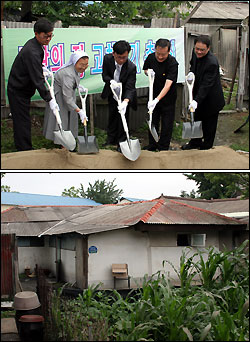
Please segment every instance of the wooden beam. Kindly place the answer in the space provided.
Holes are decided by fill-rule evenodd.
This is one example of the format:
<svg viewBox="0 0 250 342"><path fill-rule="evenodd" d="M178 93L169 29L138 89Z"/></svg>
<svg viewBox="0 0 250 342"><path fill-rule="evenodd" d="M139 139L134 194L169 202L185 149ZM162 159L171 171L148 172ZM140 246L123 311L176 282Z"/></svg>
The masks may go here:
<svg viewBox="0 0 250 342"><path fill-rule="evenodd" d="M236 106L239 111L241 111L243 107L243 99L245 91L244 87L245 81L246 56L247 38L247 26L245 21L242 22L242 23L240 51L239 64L239 79L238 86L237 101Z"/></svg>

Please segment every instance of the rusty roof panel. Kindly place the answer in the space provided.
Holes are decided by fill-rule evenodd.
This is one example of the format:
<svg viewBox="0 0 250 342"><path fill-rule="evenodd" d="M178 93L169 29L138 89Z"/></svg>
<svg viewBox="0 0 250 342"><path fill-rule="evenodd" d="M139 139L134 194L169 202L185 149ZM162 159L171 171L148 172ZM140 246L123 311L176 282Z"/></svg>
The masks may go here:
<svg viewBox="0 0 250 342"><path fill-rule="evenodd" d="M146 223L159 223L162 219L162 223L187 224L238 224L239 222L234 219L228 218L219 214L215 213L199 208L194 207L190 205L171 200L166 201L154 215L150 217Z"/></svg>
<svg viewBox="0 0 250 342"><path fill-rule="evenodd" d="M107 230L129 227L141 222L152 224L169 224L216 225L235 225L240 224L238 220L233 219L182 203L173 200L159 199L158 200L127 203L114 205L105 205L92 208L86 211L75 214L56 225L43 233L45 235L61 234L71 232L77 232L81 234L89 234Z"/></svg>
<svg viewBox="0 0 250 342"><path fill-rule="evenodd" d="M28 219L24 211L19 209L20 208L10 208L12 209L7 209L7 210L1 213L1 222L18 222L16 221L24 222L28 222Z"/></svg>
<svg viewBox="0 0 250 342"><path fill-rule="evenodd" d="M91 207L85 206L74 207L68 206L70 207L58 206L33 206L29 207L17 207L9 209L5 211L1 214L1 222L36 222L36 221L40 222L45 221L43 222L50 221L60 221L67 217L72 215L72 214L86 210L87 210Z"/></svg>
<svg viewBox="0 0 250 342"><path fill-rule="evenodd" d="M112 229L124 228L135 224L140 221L141 217L157 203L157 201L149 201L145 202L129 203L124 204L110 205L97 206L92 208L87 211L75 214L63 221L52 229L45 233L49 235L54 234L59 234L71 232L76 231L82 234L87 234L94 229L98 232L107 229L104 227L113 227ZM101 210L97 210L97 208L101 208Z"/></svg>
<svg viewBox="0 0 250 342"><path fill-rule="evenodd" d="M241 212L245 212L249 211L249 200L247 199L239 199L235 198L225 199L218 199L212 200L198 199L184 198L172 196L163 196L158 199L162 198L166 200L171 199L177 201L181 203L185 203L198 208L202 208L216 213L226 213Z"/></svg>
<svg viewBox="0 0 250 342"><path fill-rule="evenodd" d="M16 233L17 236L29 236L62 234L66 233L75 232L82 234L89 234L133 226L140 222L147 224L178 225L222 225L235 226L241 224L238 220L226 217L195 206L194 202L188 204L175 200L162 197L159 199L148 201L142 201L112 205L104 205L91 207L23 207L15 208L5 211L2 215L3 231L10 233ZM3 222L10 222L7 225Z"/></svg>
<svg viewBox="0 0 250 342"><path fill-rule="evenodd" d="M12 223L14 222L8 223L2 223L1 226L1 234L16 234L16 236L37 236L51 227L55 224L54 220L53 222L20 222Z"/></svg>

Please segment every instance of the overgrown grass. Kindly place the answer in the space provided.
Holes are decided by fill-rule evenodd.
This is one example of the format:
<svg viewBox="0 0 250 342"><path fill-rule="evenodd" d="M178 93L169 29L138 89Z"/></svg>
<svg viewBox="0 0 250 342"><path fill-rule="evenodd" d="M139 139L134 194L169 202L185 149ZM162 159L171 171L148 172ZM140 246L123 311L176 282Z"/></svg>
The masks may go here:
<svg viewBox="0 0 250 342"><path fill-rule="evenodd" d="M168 341L249 341L249 259L246 252L247 240L240 247L231 251L226 251L221 252L212 248L201 250L188 257L188 250L184 251L180 259L180 269L176 270L181 283L180 288L174 288L170 283L168 278L160 271L150 277L145 275L138 294L133 289L124 300L116 290L108 292L99 291L100 285L88 287L77 299L69 300L62 297L62 287L53 294L50 313L46 323L47 340L60 341ZM201 280L202 286L193 286L190 281L197 275ZM166 259L163 264L169 263Z"/></svg>

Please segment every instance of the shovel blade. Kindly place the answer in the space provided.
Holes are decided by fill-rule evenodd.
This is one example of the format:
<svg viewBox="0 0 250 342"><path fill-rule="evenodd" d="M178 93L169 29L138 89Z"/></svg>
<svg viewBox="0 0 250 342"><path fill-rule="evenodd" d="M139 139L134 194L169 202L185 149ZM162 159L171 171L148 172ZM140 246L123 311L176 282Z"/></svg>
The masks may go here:
<svg viewBox="0 0 250 342"><path fill-rule="evenodd" d="M129 140L131 148L130 150L129 144L127 140L119 143L122 153L126 158L132 161L135 161L140 156L141 150L140 144L138 139L132 140L133 139L129 139Z"/></svg>
<svg viewBox="0 0 250 342"><path fill-rule="evenodd" d="M182 139L201 138L203 137L202 125L202 122L200 121L196 121L192 124L188 122L184 123L183 124Z"/></svg>
<svg viewBox="0 0 250 342"><path fill-rule="evenodd" d="M200 121L195 121L193 125L192 126L192 138L202 138L203 136L202 126L202 122Z"/></svg>
<svg viewBox="0 0 250 342"><path fill-rule="evenodd" d="M158 142L159 141L159 137L156 130L155 126L151 123L151 128L149 124L149 126L151 134L156 142Z"/></svg>
<svg viewBox="0 0 250 342"><path fill-rule="evenodd" d="M67 149L71 151L72 151L75 149L76 145L76 141L71 131L66 131L62 130L62 133L59 129L58 131L54 131L55 143L63 146Z"/></svg>
<svg viewBox="0 0 250 342"><path fill-rule="evenodd" d="M86 141L86 138L82 136L78 136L77 138L78 148L78 154L85 154L98 153L99 151L98 145L96 141L96 137L94 136L88 136Z"/></svg>

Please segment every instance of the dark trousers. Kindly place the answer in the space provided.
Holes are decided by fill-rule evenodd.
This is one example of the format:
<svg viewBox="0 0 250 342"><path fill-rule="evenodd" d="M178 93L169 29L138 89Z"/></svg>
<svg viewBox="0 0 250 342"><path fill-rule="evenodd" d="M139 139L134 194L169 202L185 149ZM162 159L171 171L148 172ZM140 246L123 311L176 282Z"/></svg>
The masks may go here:
<svg viewBox="0 0 250 342"><path fill-rule="evenodd" d="M219 112L215 113L212 115L207 116L203 112L203 116L198 110L197 112L195 112L194 120L197 121L202 121L203 138L199 138L191 139L189 143L191 146L203 149L208 149L212 148L214 141L216 133L218 118Z"/></svg>
<svg viewBox="0 0 250 342"><path fill-rule="evenodd" d="M8 88L8 96L11 114L12 114L13 125L14 135L14 142L17 150L19 151L32 150L31 133L31 129L30 106L30 97L26 97Z"/></svg>
<svg viewBox="0 0 250 342"><path fill-rule="evenodd" d="M117 144L122 141L126 140L126 134L123 127L121 116L118 110L117 105L118 107L117 101L112 98L114 97L109 97L108 101L109 105L109 115L108 119L107 136L107 142L111 144ZM129 116L129 104L125 115L128 126Z"/></svg>
<svg viewBox="0 0 250 342"><path fill-rule="evenodd" d="M155 147L161 150L168 150L170 145L170 142L172 137L173 127L175 116L175 104L168 105L164 104L162 104L159 102L156 106L153 112L152 121L155 127L158 134L159 136L159 130L160 120L161 122L161 127L160 138L157 144L149 130L148 138L149 136L149 145L153 147Z"/></svg>

